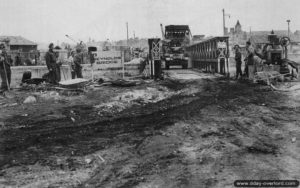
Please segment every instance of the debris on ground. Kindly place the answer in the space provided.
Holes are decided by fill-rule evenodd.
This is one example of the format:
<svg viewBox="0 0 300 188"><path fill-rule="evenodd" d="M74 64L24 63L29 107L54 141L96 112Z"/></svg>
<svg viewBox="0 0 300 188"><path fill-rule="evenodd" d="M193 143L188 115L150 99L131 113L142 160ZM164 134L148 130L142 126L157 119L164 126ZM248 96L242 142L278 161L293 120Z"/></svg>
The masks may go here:
<svg viewBox="0 0 300 188"><path fill-rule="evenodd" d="M288 84L281 83L276 85L277 88L293 88L293 92L277 92L262 89L270 86L219 79L203 79L183 80L169 77L165 80L156 82L152 80L146 81L142 84L129 87L120 87L102 86L96 81L89 86L98 85L98 89L85 91L76 96L68 96L61 94L65 91L46 86L45 90L19 90L13 99L1 98L0 105L21 104L28 93L37 99L37 105L17 105L10 108L0 108L1 147L0 156L0 187L167 187L232 187L235 179L258 179L262 177L266 179L300 179L299 162L298 158L300 151L298 145L299 126L300 92L297 93L298 83ZM63 104L54 100L66 100ZM111 83L108 79L102 83ZM69 92L70 88L64 88Z"/></svg>
<svg viewBox="0 0 300 188"><path fill-rule="evenodd" d="M164 87L155 88L147 87L146 89L142 89L129 91L124 93L121 93L112 99L112 100L113 101L93 106L99 110L98 114L105 113L113 113L120 112L131 106L135 104L142 105L140 104L155 103L165 99L175 94L175 92L173 92Z"/></svg>
<svg viewBox="0 0 300 188"><path fill-rule="evenodd" d="M61 98L61 97L58 92L54 91L47 91L45 92L37 93L37 96L42 99L45 100L60 100Z"/></svg>
<svg viewBox="0 0 300 188"><path fill-rule="evenodd" d="M22 81L22 85L26 84L30 85L31 84L38 85L44 82L46 82L46 79L40 78L30 78L32 79L27 79Z"/></svg>
<svg viewBox="0 0 300 188"><path fill-rule="evenodd" d="M298 90L300 90L300 84L296 84L292 86L288 87L284 86L279 86L279 88L277 84L276 86L272 84L270 84L270 87L273 89L277 91L290 92Z"/></svg>
<svg viewBox="0 0 300 188"><path fill-rule="evenodd" d="M33 96L29 96L22 102L25 104L33 103L37 102L36 98Z"/></svg>
<svg viewBox="0 0 300 188"><path fill-rule="evenodd" d="M136 86L137 84L137 82L135 81L126 80L122 79L119 79L115 80L111 81L111 82L113 86L126 87Z"/></svg>
<svg viewBox="0 0 300 188"><path fill-rule="evenodd" d="M274 83L274 81L279 80L280 80L280 81L284 79L284 75L283 75L276 71L262 71L260 72L256 72L254 75L253 83L254 81L254 83L258 82L263 83L269 85L272 83Z"/></svg>
<svg viewBox="0 0 300 188"><path fill-rule="evenodd" d="M10 91L5 91L4 93L3 91L3 96L8 99L11 99L15 97L14 93Z"/></svg>
<svg viewBox="0 0 300 188"><path fill-rule="evenodd" d="M75 78L77 79L73 79L59 82L60 86L64 88L68 88L73 89L78 88L82 88L87 84L88 80L87 79L79 78Z"/></svg>

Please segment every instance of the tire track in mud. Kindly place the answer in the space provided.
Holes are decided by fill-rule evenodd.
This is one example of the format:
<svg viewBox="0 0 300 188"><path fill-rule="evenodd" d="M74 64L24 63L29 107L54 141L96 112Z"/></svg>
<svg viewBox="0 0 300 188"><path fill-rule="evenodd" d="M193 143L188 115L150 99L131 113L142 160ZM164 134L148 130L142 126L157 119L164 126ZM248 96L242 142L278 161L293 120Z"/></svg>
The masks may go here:
<svg viewBox="0 0 300 188"><path fill-rule="evenodd" d="M54 168L60 168L52 161L47 160L49 157L57 154L69 157L73 155L82 156L93 153L102 149L106 149L119 144L126 144L134 146L132 150L137 159L139 156L142 160L137 166L130 176L123 177L124 181L118 181L115 173L119 173L121 166L127 161L118 160L110 164L103 169L99 169L88 181L82 183L80 187L88 187L109 185L110 181L115 181L116 187L131 187L145 180L140 177L153 173L162 168L169 163L176 163L181 164L181 154L167 153L161 157L155 155L151 160L147 161L148 155L144 155L140 152L141 148L147 148L147 145L143 146L146 138L161 134L160 130L172 125L177 121L186 120L198 116L201 118L201 109L212 104L218 104L227 110L237 110L232 104L227 105L228 100L242 95L254 97L254 100L247 102L249 103L253 102L262 103L264 100L262 96L255 96L256 92L250 93L251 89L236 89L237 86L230 87L225 83L218 86L222 89L217 93L204 92L195 94L194 96L175 96L169 99L153 104L133 107L113 118L109 117L98 120L93 109L87 106L80 107L80 106L64 109L65 115L71 110L76 110L81 119L85 123L72 123L68 117L56 120L56 122L49 121L35 122L28 127L3 131L1 133L1 148L2 158L0 164L0 169L6 168L10 166L26 164L33 164L38 161L42 164L50 166ZM185 178L178 183L184 185L188 180ZM29 150L34 147L37 151ZM104 179L104 172L107 172ZM220 135L210 135L218 137ZM213 88L209 87L210 92ZM57 146L61 149L56 150ZM190 172L187 169L186 173Z"/></svg>
<svg viewBox="0 0 300 188"><path fill-rule="evenodd" d="M75 124L68 118L64 118L53 121L46 121L36 122L26 119L24 124L33 123L26 127L1 131L1 141L0 141L2 157L0 163L0 170L5 164L5 167L22 164L33 164L46 157L55 153L51 148L57 146L65 148L64 153L66 154L74 152L78 155L84 155L95 151L117 142L137 142L131 138L119 140L116 136L123 134L128 134L128 138L137 136L141 140L156 131L164 127L172 124L179 119L186 118L192 110L190 103L198 104L197 108L201 105L203 107L214 101L211 96L209 100L199 99L199 96L189 97L190 101L187 100L187 96L176 96L156 104L151 104L141 107L130 109L119 117L114 119L108 118L105 120L92 120L92 124L91 122ZM99 137L105 139L106 141L94 149L85 150L85 144L81 144L83 141L85 143ZM85 113L80 115L85 119L92 118L95 114L92 108L88 108L84 106ZM26 161L22 155L31 147L37 148L39 152L26 153L32 157L25 157ZM128 117L128 114L143 114L133 117ZM181 104L177 101L183 100L187 101L187 104ZM80 144L76 147L69 148L70 145L75 146L73 145ZM75 109L81 111L77 105ZM11 123L17 121L15 118ZM86 113L89 117L84 117Z"/></svg>
<svg viewBox="0 0 300 188"><path fill-rule="evenodd" d="M99 121L94 120L92 124L82 124L75 126L68 120L64 119L54 122L42 120L43 124L36 123L26 128L6 130L1 132L1 155L0 170L14 166L26 165L38 163L55 169L63 167L51 160L51 156L57 155L70 157L74 156L83 156L93 153L102 149L106 149L118 143L125 143L136 146L136 150L140 146L147 137L159 134L159 130L167 126L171 125L178 120L190 117L194 108L202 108L214 101L212 96L206 97L197 96L176 96L156 104L151 104L141 107L130 109L120 117L112 120ZM153 166L151 162L137 166L136 177L149 173L148 170L152 171ZM143 180L134 178L133 180L130 180L121 186L126 187L134 185ZM91 178L92 185L99 185L92 180L99 182L99 177L96 173L95 179ZM112 164L112 168L109 172L118 170L118 163ZM103 179L101 183L105 184L110 179L108 175L107 179ZM128 117L128 114L139 114L134 117ZM70 170L75 167L64 167ZM193 103L193 109L189 106ZM56 150L57 146L61 149ZM177 102L181 100L185 102ZM77 164L72 164L76 167Z"/></svg>

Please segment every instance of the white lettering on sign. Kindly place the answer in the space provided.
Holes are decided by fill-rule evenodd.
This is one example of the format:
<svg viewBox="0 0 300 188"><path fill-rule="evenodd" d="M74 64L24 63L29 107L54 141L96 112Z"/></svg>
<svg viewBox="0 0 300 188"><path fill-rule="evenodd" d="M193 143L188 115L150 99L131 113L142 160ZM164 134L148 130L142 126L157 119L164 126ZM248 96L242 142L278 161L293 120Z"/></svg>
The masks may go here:
<svg viewBox="0 0 300 188"><path fill-rule="evenodd" d="M118 67L122 67L122 60L121 51L98 51L93 53L95 58L95 61L94 68L99 69L105 69L114 67L114 68Z"/></svg>

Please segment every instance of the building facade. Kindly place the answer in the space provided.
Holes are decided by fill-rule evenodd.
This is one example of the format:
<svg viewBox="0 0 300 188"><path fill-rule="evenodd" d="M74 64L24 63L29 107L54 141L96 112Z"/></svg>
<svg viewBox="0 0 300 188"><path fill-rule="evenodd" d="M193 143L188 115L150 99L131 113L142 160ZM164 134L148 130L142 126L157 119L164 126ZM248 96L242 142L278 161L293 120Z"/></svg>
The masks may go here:
<svg viewBox="0 0 300 188"><path fill-rule="evenodd" d="M12 59L13 61L13 65L17 65L16 64L15 60L17 56L21 59L21 63L22 65L26 65L37 64L37 63L39 59L39 53L37 49L37 43L31 41L20 36L0 36L0 41L6 41L6 42L8 53Z"/></svg>

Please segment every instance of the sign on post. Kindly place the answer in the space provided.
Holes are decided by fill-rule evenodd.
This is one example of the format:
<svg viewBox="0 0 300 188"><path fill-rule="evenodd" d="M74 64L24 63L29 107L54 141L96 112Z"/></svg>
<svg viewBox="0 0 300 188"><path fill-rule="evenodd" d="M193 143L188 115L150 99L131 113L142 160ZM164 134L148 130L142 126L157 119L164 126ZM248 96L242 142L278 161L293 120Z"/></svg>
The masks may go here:
<svg viewBox="0 0 300 188"><path fill-rule="evenodd" d="M160 43L160 39L158 38L150 38L152 39L148 39L149 49L149 55L151 71L151 78L154 78L155 75L159 74L161 66L160 64L161 56Z"/></svg>
<svg viewBox="0 0 300 188"><path fill-rule="evenodd" d="M227 46L226 42L218 42L217 44L217 48L225 49L223 48L225 48L226 50Z"/></svg>
<svg viewBox="0 0 300 188"><path fill-rule="evenodd" d="M159 42L155 43L155 41L153 41L152 46L152 54L153 60L160 60L160 53Z"/></svg>
<svg viewBox="0 0 300 188"><path fill-rule="evenodd" d="M219 58L225 58L226 56L227 43L225 42L219 42L218 41L217 46L219 53Z"/></svg>
<svg viewBox="0 0 300 188"><path fill-rule="evenodd" d="M94 68L99 69L106 69L111 68L122 67L122 56L120 52L121 51L96 51L98 52L93 52L95 59Z"/></svg>

